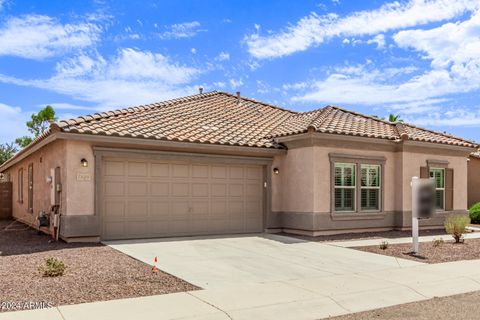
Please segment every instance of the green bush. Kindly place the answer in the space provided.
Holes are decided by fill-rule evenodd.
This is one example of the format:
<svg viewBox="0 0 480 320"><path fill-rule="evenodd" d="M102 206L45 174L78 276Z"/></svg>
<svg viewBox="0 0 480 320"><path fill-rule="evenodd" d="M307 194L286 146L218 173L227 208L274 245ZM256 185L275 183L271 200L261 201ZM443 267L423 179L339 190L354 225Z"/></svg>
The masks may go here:
<svg viewBox="0 0 480 320"><path fill-rule="evenodd" d="M480 202L475 204L469 209L469 213L470 217L472 223L480 224Z"/></svg>
<svg viewBox="0 0 480 320"><path fill-rule="evenodd" d="M45 265L40 266L38 269L42 274L45 277L53 277L62 276L64 273L66 269L66 265L60 260L56 258L48 258L46 261Z"/></svg>
<svg viewBox="0 0 480 320"><path fill-rule="evenodd" d="M379 244L379 248L382 250L386 250L388 247L389 246L388 241L383 241Z"/></svg>
<svg viewBox="0 0 480 320"><path fill-rule="evenodd" d="M448 234L452 235L452 236L455 240L456 243L460 243L463 238L463 233L465 233L466 229L466 228L470 223L470 219L468 216L462 215L451 215L446 218L446 219L444 223L445 229Z"/></svg>

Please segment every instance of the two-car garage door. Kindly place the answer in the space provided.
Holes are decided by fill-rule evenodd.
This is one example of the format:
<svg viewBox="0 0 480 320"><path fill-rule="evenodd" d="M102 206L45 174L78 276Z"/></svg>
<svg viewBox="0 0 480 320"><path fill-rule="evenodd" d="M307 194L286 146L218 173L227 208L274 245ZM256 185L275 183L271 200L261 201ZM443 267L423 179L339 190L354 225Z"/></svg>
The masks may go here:
<svg viewBox="0 0 480 320"><path fill-rule="evenodd" d="M101 195L102 229L102 239L118 239L175 236L259 232L263 230L263 167L258 165L231 164L225 163L203 163L191 161L153 160L105 158L102 162Z"/></svg>

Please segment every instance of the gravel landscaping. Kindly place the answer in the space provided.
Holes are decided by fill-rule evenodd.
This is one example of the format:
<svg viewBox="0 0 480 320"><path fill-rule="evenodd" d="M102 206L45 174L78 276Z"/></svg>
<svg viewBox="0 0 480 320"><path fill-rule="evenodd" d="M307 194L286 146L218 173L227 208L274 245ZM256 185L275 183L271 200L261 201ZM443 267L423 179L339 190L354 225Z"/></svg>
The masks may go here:
<svg viewBox="0 0 480 320"><path fill-rule="evenodd" d="M370 311L328 318L332 320L369 320L373 319L384 320L446 320L457 319L474 320L479 319L480 307L478 304L480 297L480 292L475 292L452 296L439 298L435 298L428 300L400 305Z"/></svg>
<svg viewBox="0 0 480 320"><path fill-rule="evenodd" d="M411 253L412 243L388 245L388 248L384 250L380 248L380 244L375 246L356 247L352 248L358 250L401 258L413 260L426 263L437 263L466 260L480 259L480 239L468 239L463 243L456 243L449 237L443 237L444 242L420 242L420 253L417 255L408 254Z"/></svg>
<svg viewBox="0 0 480 320"><path fill-rule="evenodd" d="M16 222L6 221L0 221L0 301L3 306L0 311L11 311L23 309L11 307L32 302L43 302L54 306L143 296L156 295L200 289L169 274L159 271L153 274L152 267L108 247L100 244L69 244L62 241L52 242L50 237ZM66 264L67 268L65 275L58 277L43 277L38 270L39 266L45 263L46 259L51 257L58 258ZM161 268L161 261L158 261L158 267ZM8 301L10 308L5 307Z"/></svg>
<svg viewBox="0 0 480 320"><path fill-rule="evenodd" d="M407 231L391 230L392 231L370 232L351 233L315 236L309 236L299 235L284 233L280 233L280 235L283 235L309 241L323 242L340 241L358 240L377 239L385 238L390 239L407 237L411 237L412 234L411 231ZM445 231L442 227L442 229L438 229L422 230L420 232L421 236L428 236L445 235Z"/></svg>

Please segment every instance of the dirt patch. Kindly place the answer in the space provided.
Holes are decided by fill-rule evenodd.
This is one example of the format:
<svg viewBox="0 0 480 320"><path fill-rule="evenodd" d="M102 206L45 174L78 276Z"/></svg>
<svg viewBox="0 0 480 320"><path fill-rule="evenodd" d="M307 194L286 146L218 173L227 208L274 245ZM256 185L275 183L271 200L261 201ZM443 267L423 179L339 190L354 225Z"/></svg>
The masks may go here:
<svg viewBox="0 0 480 320"><path fill-rule="evenodd" d="M23 309L24 307L15 308L11 307L33 302L43 302L54 306L144 296L164 294L194 290L198 288L182 280L164 272L152 273L150 266L101 244L69 244L61 241L52 243L49 237L19 223L12 224L1 222L0 227L0 300L4 307L0 311L11 311ZM55 278L41 277L37 267L45 262L48 257L54 257L63 261L67 267L65 275ZM7 302L11 302L7 309ZM161 269L161 260L158 265Z"/></svg>
<svg viewBox="0 0 480 320"><path fill-rule="evenodd" d="M353 249L380 254L427 263L437 263L466 260L480 259L480 239L466 239L464 243L455 243L447 238L443 238L443 240L449 240L442 243L428 242L420 242L420 251L418 255L411 255L412 243L388 245L387 249L383 250L379 248L379 245L375 246L355 247Z"/></svg>
<svg viewBox="0 0 480 320"><path fill-rule="evenodd" d="M439 298L435 298L428 300L400 305L370 311L329 318L332 320L369 320L373 319L384 320L429 320L433 319L438 320L465 319L473 320L479 318L480 307L477 305L480 298L480 292L475 292L452 296Z"/></svg>

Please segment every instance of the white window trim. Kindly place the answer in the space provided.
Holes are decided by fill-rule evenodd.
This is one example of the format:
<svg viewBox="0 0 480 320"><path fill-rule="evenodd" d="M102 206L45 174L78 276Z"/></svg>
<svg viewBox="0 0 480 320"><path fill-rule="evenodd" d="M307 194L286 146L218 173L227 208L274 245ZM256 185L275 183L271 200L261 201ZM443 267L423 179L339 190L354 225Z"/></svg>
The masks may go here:
<svg viewBox="0 0 480 320"><path fill-rule="evenodd" d="M445 186L446 182L445 180L446 176L446 172L445 168L434 167L430 167L429 170L429 175L430 177L430 173L434 170L439 170L443 172L443 188L437 188L435 185L435 190L438 191L442 191L443 195L442 200L443 200L442 207L440 208L436 208L436 211L445 211L445 200L446 202L445 195ZM435 175L433 178L435 179ZM435 182L436 184L436 181Z"/></svg>
<svg viewBox="0 0 480 320"><path fill-rule="evenodd" d="M335 185L335 177L333 183L334 191L337 189L352 189L354 190L353 195L353 210L336 210L336 209L335 205L333 209L334 212L343 213L353 213L357 212L357 191L356 193L357 187L357 166L355 163L339 162L335 162L334 165L334 170L333 174L335 174L335 167L338 165L353 167L354 171L353 175L353 179L354 185L352 186L339 186ZM332 196L335 197L335 191Z"/></svg>
<svg viewBox="0 0 480 320"><path fill-rule="evenodd" d="M361 179L360 182L360 198L361 196L361 190L371 190L369 189L379 190L377 201L378 201L377 205L378 209L362 209L361 200L361 198L359 199L360 203L360 212L377 212L381 210L382 188L382 166L378 164L373 164L361 163L360 165L359 163L360 169L360 180L362 172L361 174L362 167L377 167L378 169L378 175L379 185L377 186L362 186L361 183Z"/></svg>

